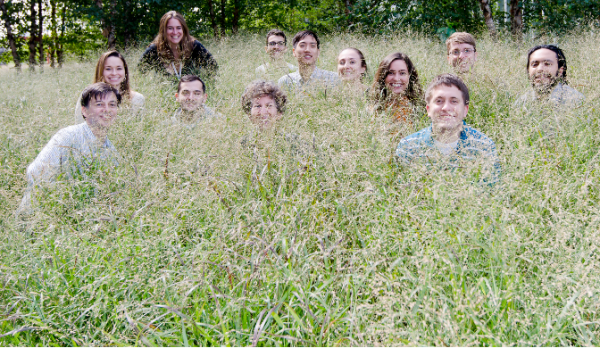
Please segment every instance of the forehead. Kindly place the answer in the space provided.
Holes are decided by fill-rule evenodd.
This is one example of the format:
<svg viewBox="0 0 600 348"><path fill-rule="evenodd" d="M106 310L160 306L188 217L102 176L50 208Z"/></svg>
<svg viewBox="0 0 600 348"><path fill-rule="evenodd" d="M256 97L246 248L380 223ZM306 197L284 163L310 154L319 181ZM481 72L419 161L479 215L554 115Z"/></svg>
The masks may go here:
<svg viewBox="0 0 600 348"><path fill-rule="evenodd" d="M105 61L105 66L123 66L123 62L119 57L111 56L112 57L108 57Z"/></svg>
<svg viewBox="0 0 600 348"><path fill-rule="evenodd" d="M304 43L315 43L317 42L315 38L312 35L308 34L297 42L299 43L297 44Z"/></svg>
<svg viewBox="0 0 600 348"><path fill-rule="evenodd" d="M545 60L556 62L558 61L556 53L548 49L543 48L537 50L530 55L530 62L535 61L547 61Z"/></svg>
<svg viewBox="0 0 600 348"><path fill-rule="evenodd" d="M198 90L202 91L202 84L200 81L194 80L196 81L182 82L181 82L180 86L180 90Z"/></svg>
<svg viewBox="0 0 600 348"><path fill-rule="evenodd" d="M117 98L114 92L110 91L112 92L105 93L104 95L100 94L93 97L91 98L97 102L102 101L106 101L108 102L117 100Z"/></svg>
<svg viewBox="0 0 600 348"><path fill-rule="evenodd" d="M172 18L168 20L167 25L168 26L181 26L181 22L177 19L176 18Z"/></svg>
<svg viewBox="0 0 600 348"><path fill-rule="evenodd" d="M466 43L451 42L450 45L450 51L454 50L455 49L459 49L461 50L467 48L474 49L473 45Z"/></svg>
<svg viewBox="0 0 600 348"><path fill-rule="evenodd" d="M269 95L261 95L253 100L253 103L270 103L274 102L274 99Z"/></svg>
<svg viewBox="0 0 600 348"><path fill-rule="evenodd" d="M464 102L463 98L462 93L459 88L453 85L447 86L449 85L441 84L433 89L431 92L431 100L435 100L437 98L456 98Z"/></svg>
<svg viewBox="0 0 600 348"><path fill-rule="evenodd" d="M404 60L398 59L396 59L390 64L389 69L390 70L398 71L399 70L407 70L407 66Z"/></svg>
<svg viewBox="0 0 600 348"><path fill-rule="evenodd" d="M360 60L360 55L355 50L351 49L344 49L339 55L338 59L353 59Z"/></svg>
<svg viewBox="0 0 600 348"><path fill-rule="evenodd" d="M270 35L267 40L270 41L285 41L285 38L283 36L279 35Z"/></svg>

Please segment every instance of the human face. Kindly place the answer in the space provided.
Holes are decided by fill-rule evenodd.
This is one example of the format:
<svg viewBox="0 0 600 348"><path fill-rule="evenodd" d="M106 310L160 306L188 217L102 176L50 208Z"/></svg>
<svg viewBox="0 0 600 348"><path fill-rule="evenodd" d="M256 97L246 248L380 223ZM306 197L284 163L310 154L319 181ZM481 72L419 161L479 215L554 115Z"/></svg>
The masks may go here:
<svg viewBox="0 0 600 348"><path fill-rule="evenodd" d="M105 60L103 74L103 80L107 83L118 89L125 78L125 74L124 63L120 58L116 57L110 57Z"/></svg>
<svg viewBox="0 0 600 348"><path fill-rule="evenodd" d="M268 43L266 47L266 51L273 59L277 59L282 57L287 50L287 48L284 37L279 35L272 35L267 39Z"/></svg>
<svg viewBox="0 0 600 348"><path fill-rule="evenodd" d="M167 39L171 45L177 45L182 40L183 36L183 28L181 23L178 19L174 18L172 18L168 20L167 25Z"/></svg>
<svg viewBox="0 0 600 348"><path fill-rule="evenodd" d="M450 44L450 48L449 53L447 58L449 64L455 68L459 73L464 73L470 71L474 65L477 59L477 53L475 49L471 44L465 43L454 43L454 42Z"/></svg>
<svg viewBox="0 0 600 348"><path fill-rule="evenodd" d="M118 110L118 101L116 95L111 92L98 99L91 98L87 107L82 107L82 113L89 126L93 128L101 128L108 129L114 122L116 118Z"/></svg>
<svg viewBox="0 0 600 348"><path fill-rule="evenodd" d="M281 118L282 114L278 111L277 106L275 101L270 95L264 95L260 97L255 99L252 103L250 118L251 122L258 126L262 129L270 127L273 123Z"/></svg>
<svg viewBox="0 0 600 348"><path fill-rule="evenodd" d="M346 49L341 52L338 57L338 73L342 80L346 81L350 81L359 80L366 71L365 67L361 66L362 62L361 58L358 52L352 49Z"/></svg>
<svg viewBox="0 0 600 348"><path fill-rule="evenodd" d="M538 90L549 89L556 84L556 80L559 75L562 75L563 68L558 69L558 59L556 53L548 49L543 48L533 52L530 56L528 69L529 77L533 87Z"/></svg>
<svg viewBox="0 0 600 348"><path fill-rule="evenodd" d="M400 59L396 59L390 64L389 71L385 78L385 83L387 88L394 94L398 95L403 94L408 86L410 75L405 61Z"/></svg>
<svg viewBox="0 0 600 348"><path fill-rule="evenodd" d="M315 66L320 52L317 46L317 42L313 36L307 35L301 40L297 43L293 50L293 54L297 59L299 64L302 65Z"/></svg>
<svg viewBox="0 0 600 348"><path fill-rule="evenodd" d="M429 116L432 122L433 128L437 130L452 130L461 127L468 111L468 107L465 103L460 89L455 86L440 85L432 91L431 98L426 107Z"/></svg>
<svg viewBox="0 0 600 348"><path fill-rule="evenodd" d="M194 111L198 109L207 99L207 95L203 92L202 85L201 81L193 81L189 82L182 82L180 86L180 91L175 94L176 99L180 104L182 110L187 111Z"/></svg>

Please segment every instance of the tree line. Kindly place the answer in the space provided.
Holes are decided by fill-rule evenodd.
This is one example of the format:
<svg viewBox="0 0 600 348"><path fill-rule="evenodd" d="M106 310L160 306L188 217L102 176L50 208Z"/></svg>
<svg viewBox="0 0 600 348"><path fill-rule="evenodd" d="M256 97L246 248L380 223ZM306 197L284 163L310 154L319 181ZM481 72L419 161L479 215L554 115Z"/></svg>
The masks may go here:
<svg viewBox="0 0 600 348"><path fill-rule="evenodd" d="M160 17L169 10L179 11L186 18L192 34L199 37L222 37L240 32L260 32L274 27L291 32L304 29L312 29L321 33L336 32L360 32L368 34L383 34L409 28L415 31L439 35L442 39L455 31L466 31L476 34L489 34L494 40L501 35L510 35L516 40L521 40L524 32L532 32L538 35L561 34L573 29L600 23L600 1L594 0L351 0L176 0L0 0L0 47L6 47L11 52L0 56L0 61L13 61L19 70L22 62L27 61L30 69L41 68L48 60L51 67L63 65L65 54L84 55L90 50L119 47L126 48L149 42L157 32Z"/></svg>

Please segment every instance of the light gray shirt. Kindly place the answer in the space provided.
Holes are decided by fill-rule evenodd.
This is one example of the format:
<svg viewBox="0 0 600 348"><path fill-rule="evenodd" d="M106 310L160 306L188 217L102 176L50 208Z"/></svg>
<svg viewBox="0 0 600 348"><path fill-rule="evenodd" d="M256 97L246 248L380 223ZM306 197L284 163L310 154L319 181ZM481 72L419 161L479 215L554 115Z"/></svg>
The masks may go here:
<svg viewBox="0 0 600 348"><path fill-rule="evenodd" d="M576 107L581 106L585 98L584 95L568 85L562 83L558 83L550 94L548 101L557 107ZM514 106L526 108L528 104L538 100L536 93L532 89L519 98Z"/></svg>
<svg viewBox="0 0 600 348"><path fill-rule="evenodd" d="M196 127L199 123L205 120L212 120L216 119L223 118L223 115L215 111L211 108L204 104L199 107L203 110L198 110L199 116L191 123L182 122L181 118L182 110L181 108L177 109L173 115L171 119L172 123L176 125L181 125L191 129Z"/></svg>
<svg viewBox="0 0 600 348"><path fill-rule="evenodd" d="M270 62L266 62L268 63L263 64L256 68L255 72L258 77L262 77L266 78L270 80L277 78L279 76L297 71L298 67L289 63L285 62L285 63L279 66L274 64Z"/></svg>
<svg viewBox="0 0 600 348"><path fill-rule="evenodd" d="M320 69L316 67L308 80L304 80L298 71L283 76L278 80L278 84L282 87L289 89L297 88L301 89L305 87L312 87L314 86L328 88L332 88L338 86L341 82L341 81L337 73Z"/></svg>

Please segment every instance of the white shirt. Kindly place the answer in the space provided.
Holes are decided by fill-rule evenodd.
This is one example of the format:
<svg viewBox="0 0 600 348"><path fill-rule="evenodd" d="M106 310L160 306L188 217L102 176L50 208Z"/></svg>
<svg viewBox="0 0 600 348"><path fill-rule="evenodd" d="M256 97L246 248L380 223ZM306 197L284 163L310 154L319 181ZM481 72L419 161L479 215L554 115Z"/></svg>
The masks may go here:
<svg viewBox="0 0 600 348"><path fill-rule="evenodd" d="M442 154L447 156L453 153L456 149L458 145L458 140L450 143L443 143L436 140L434 140L434 144L436 147Z"/></svg>

